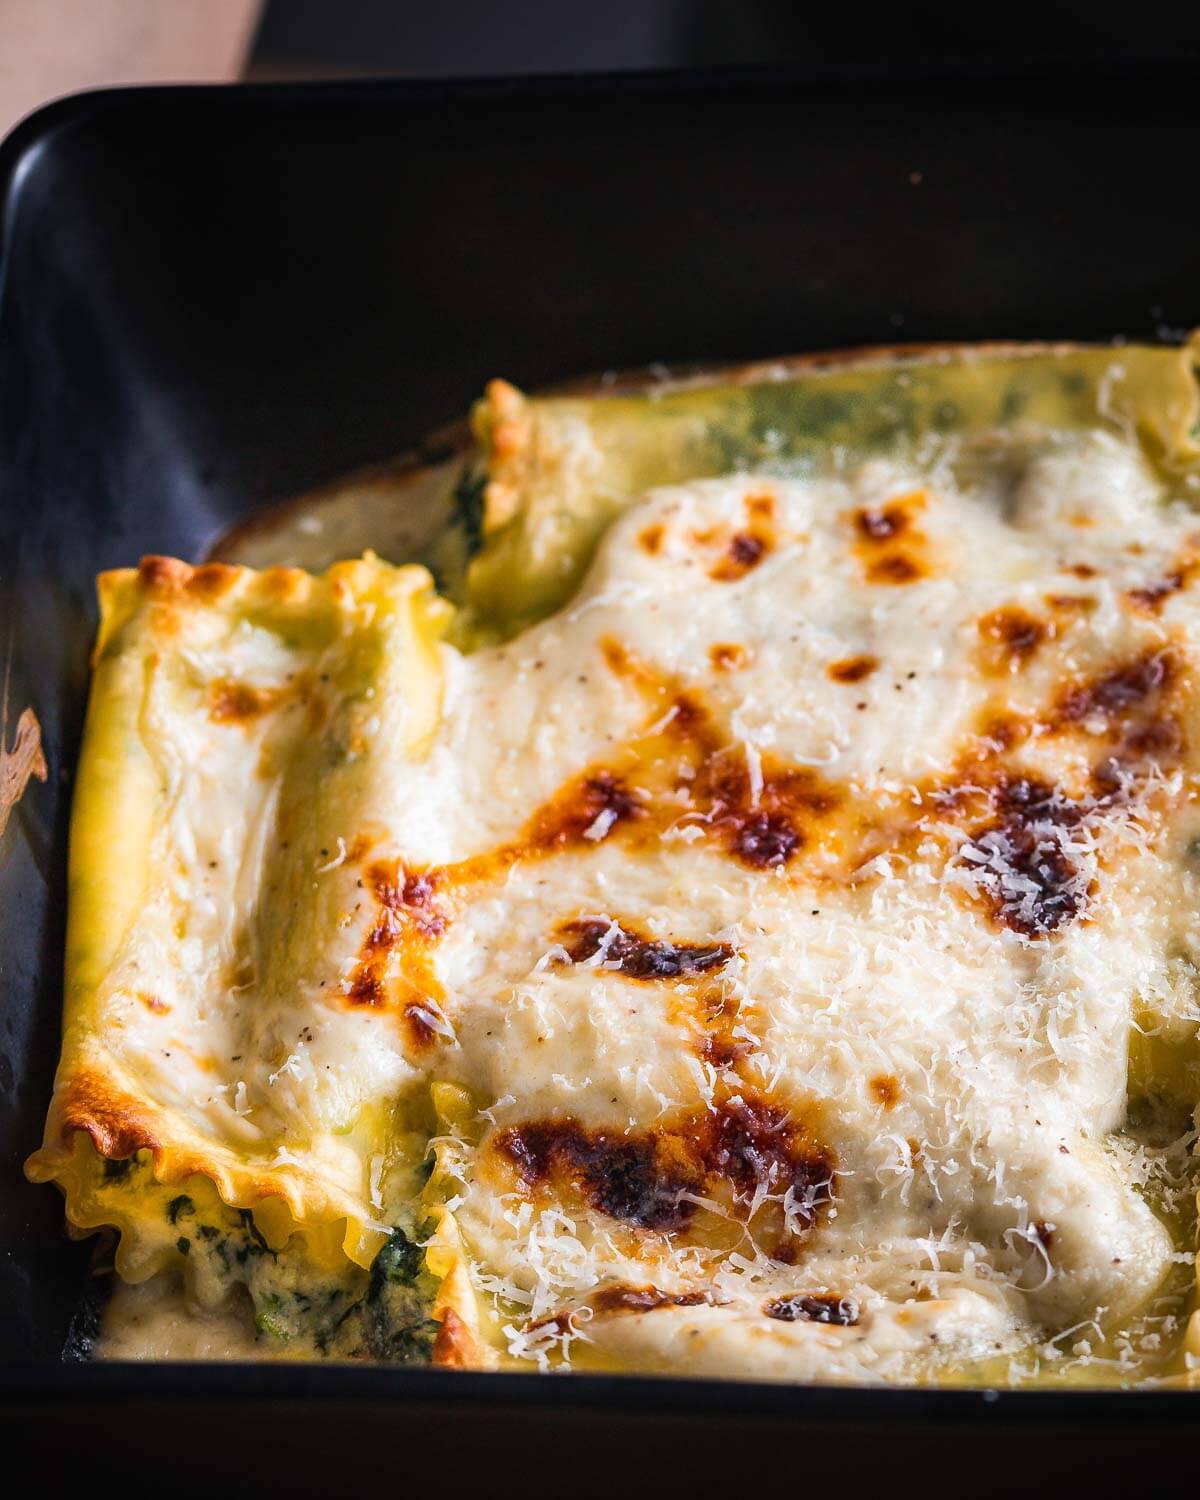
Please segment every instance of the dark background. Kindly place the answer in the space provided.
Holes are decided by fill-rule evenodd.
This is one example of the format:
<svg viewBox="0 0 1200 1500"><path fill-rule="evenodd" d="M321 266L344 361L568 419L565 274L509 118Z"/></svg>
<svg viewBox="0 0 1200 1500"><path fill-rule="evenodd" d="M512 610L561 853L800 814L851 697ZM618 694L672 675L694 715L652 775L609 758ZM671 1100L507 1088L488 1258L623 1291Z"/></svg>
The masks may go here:
<svg viewBox="0 0 1200 1500"><path fill-rule="evenodd" d="M1047 0L1043 3L929 4L812 3L808 0L521 0L438 0L434 4L397 0L267 0L247 76L262 79L375 76L444 77L798 63L807 65L928 60L1084 59L1117 53L1135 57L1170 55L1183 48L1200 50L1200 5L1108 3L1104 0Z"/></svg>

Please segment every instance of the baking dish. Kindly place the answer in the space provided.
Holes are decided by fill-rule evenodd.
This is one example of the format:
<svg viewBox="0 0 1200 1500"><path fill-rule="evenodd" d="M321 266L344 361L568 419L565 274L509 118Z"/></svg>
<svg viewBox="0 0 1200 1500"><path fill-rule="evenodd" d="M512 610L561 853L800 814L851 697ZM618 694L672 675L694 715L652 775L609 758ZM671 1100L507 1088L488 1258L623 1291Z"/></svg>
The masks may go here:
<svg viewBox="0 0 1200 1500"><path fill-rule="evenodd" d="M107 1400L169 1400L199 1425L204 1402L234 1391L268 1401L354 1403L357 1423L477 1422L511 1442L535 1425L561 1444L636 1440L653 1410L666 1428L726 1412L731 1450L763 1424L790 1429L756 1451L807 1441L822 1472L842 1473L919 1442L915 1417L939 1423L939 1446L1014 1425L1054 1446L1055 1463L1129 1451L1143 1423L1170 1449L1169 1427L1189 1421L1188 1397L827 1392L603 1380L506 1384L408 1372L127 1369L60 1366L86 1278L87 1250L63 1244L57 1203L24 1184L17 1166L35 1140L58 1041L65 820L82 707L94 572L150 550L196 556L233 520L348 469L401 452L460 409L495 368L533 385L582 370L918 339L1164 337L1196 321L1197 212L1175 183L1195 144L1179 63L1137 77L1118 67L1075 75L908 76L779 74L495 84L121 92L67 101L28 121L4 147L3 269L0 273L0 492L9 718L31 704L42 722L51 779L28 789L0 845L0 905L5 927L2 1320L9 1392L47 1400L70 1393L76 1420L102 1422ZM701 1439L670 1444L677 1463L710 1474ZM643 1463L665 1461L651 1430Z"/></svg>

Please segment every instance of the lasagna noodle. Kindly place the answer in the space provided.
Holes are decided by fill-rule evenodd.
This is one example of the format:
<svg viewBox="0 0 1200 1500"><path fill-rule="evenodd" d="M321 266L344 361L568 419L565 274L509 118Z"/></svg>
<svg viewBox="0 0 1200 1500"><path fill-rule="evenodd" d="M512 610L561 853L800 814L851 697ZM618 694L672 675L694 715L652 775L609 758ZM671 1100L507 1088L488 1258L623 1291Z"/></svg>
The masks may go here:
<svg viewBox="0 0 1200 1500"><path fill-rule="evenodd" d="M382 1197L388 1173L403 1181L421 1159L427 1134L417 1072L376 1005L355 1005L344 992L364 932L376 918L362 899L359 867L366 848L384 858L388 836L402 831L391 767L426 754L440 711L441 677L436 641L448 618L423 569L394 569L371 559L338 565L322 576L153 560L100 578L102 620L72 825L64 1041L43 1147L29 1161L29 1175L64 1187L69 1222L81 1231L116 1222L123 1232L117 1267L138 1280L175 1258L175 1234L161 1234L162 1202L197 1177L210 1179L224 1203L253 1211L280 1243L299 1228L327 1253L366 1266L388 1232ZM105 1166L137 1153L151 1164L135 1183Z"/></svg>
<svg viewBox="0 0 1200 1500"><path fill-rule="evenodd" d="M865 353L749 367L735 385L720 377L672 382L644 391L592 397L527 398L504 381L494 381L474 412L474 429L485 459L484 547L468 569L467 595L476 627L509 635L560 606L577 586L604 528L637 496L653 485L738 471L804 473L921 443L923 439L1031 428L1075 430L1101 423L1136 438L1153 461L1169 472L1190 465L1197 457L1197 393L1192 371L1196 350L1130 346L1123 349L1030 345Z"/></svg>

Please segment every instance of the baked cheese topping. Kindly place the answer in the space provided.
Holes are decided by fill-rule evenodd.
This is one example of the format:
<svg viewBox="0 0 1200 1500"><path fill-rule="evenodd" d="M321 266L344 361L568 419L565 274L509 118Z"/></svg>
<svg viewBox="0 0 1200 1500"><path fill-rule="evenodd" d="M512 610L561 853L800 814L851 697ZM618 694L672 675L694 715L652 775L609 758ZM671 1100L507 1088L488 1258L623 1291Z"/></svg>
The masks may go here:
<svg viewBox="0 0 1200 1500"><path fill-rule="evenodd" d="M1097 429L973 435L807 477L747 472L651 488L608 525L584 583L555 615L469 655L438 639L447 621L423 571L367 560L308 575L153 563L109 579L75 847L106 849L98 888L76 877L65 1061L35 1176L63 1181L75 1225L118 1224L125 1277L180 1276L194 1306L245 1306L266 1349L502 1366L620 1368L817 1381L1140 1379L1183 1370L1193 1261L1190 1155L1198 1065L1200 520L1127 434ZM139 1346L127 1327L114 1352L164 1352L161 1331Z"/></svg>
<svg viewBox="0 0 1200 1500"><path fill-rule="evenodd" d="M1046 1361L1078 1344L1080 1324L1124 1325L1169 1278L1175 1245L1143 1189L1155 1155L1127 1134L1127 1036L1135 1025L1185 1049L1195 1035L1196 872L1187 849L1200 830L1188 768L1194 715L1195 613L1183 578L1200 531L1189 509L1161 510L1154 482L1129 449L1099 436L1031 456L1016 484L963 490L949 465L924 478L883 462L825 484L738 477L654 491L610 530L582 594L558 617L449 671L445 723L415 800L432 803L452 775L461 811L410 857L462 908L438 945L438 971L454 1033L443 1066L487 1110L477 1137L450 1149L461 1185L455 1214L490 1291L521 1311L505 1325L511 1351L536 1357L582 1342L622 1363L819 1379L893 1377L1036 1348ZM640 1316L604 1299L611 1282L655 1303ZM1174 1111L1182 1135L1192 1099L1185 1085ZM512 808L541 810L515 829Z"/></svg>

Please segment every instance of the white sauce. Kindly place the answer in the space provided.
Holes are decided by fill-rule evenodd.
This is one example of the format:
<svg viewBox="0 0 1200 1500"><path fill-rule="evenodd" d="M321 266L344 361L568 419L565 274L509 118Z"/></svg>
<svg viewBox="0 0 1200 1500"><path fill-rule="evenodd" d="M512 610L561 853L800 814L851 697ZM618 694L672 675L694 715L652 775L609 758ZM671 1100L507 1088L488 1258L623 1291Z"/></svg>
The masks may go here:
<svg viewBox="0 0 1200 1500"><path fill-rule="evenodd" d="M912 811L921 789L958 774L986 708L1043 722L1069 682L1091 683L1124 664L1170 651L1185 735L1195 738L1200 582L1139 609L1128 593L1167 578L1195 548L1200 526L1191 511L1163 506L1158 484L1133 449L1101 435L1046 445L1013 487L958 488L949 462L928 473L876 461L847 479L807 481L739 476L654 491L611 528L582 592L559 614L507 645L465 659L445 646L443 722L429 756L414 763L401 753L405 663L381 666L354 800L313 806L321 853L280 848L280 798L298 808L302 793L256 773L267 735L283 735L278 762L297 752L269 716L248 735L177 713L159 726L177 788L169 832L179 879L148 905L131 965L173 1009L168 1050L160 1020L131 997L122 1018L148 1088L206 1131L259 1152L323 1150L317 1168L380 1217L377 1145L343 1133L361 1113L432 1077L464 1085L488 1116L456 1146L460 1224L485 1316L512 1357L594 1359L641 1367L812 1380L911 1380L1001 1359L1015 1376L1098 1354L1131 1371L1165 1327L1151 1302L1173 1273L1172 1232L1141 1191L1154 1162L1125 1137L1128 1033L1136 1011L1169 1036L1195 1035L1200 883L1183 850L1197 830L1193 761L1142 755L1127 797L1050 836L1074 868L1080 914L1043 933L1015 930L988 917L988 894L1003 885L1016 910L1023 878L934 803ZM840 849L818 846L777 869L754 869L705 832L681 786L678 822L655 843L636 845L604 813L567 853L509 864L457 892L453 922L431 950L444 1029L427 1053L414 1053L393 1015L344 1005L339 994L376 916L354 860L333 858L366 829L411 867L452 865L518 838L528 817L586 768L607 765L672 707L606 661L605 642L701 698L758 799L779 764L811 769L881 825L920 823L919 836L877 843L875 864L851 877ZM506 1128L548 1116L633 1135L751 1088L812 1126L836 1161L835 1196L790 1266L778 1262L719 1197L697 1205L686 1234L657 1234L595 1210L563 1186L525 1196L488 1144ZM613 919L663 941L728 944L737 954L713 981L739 1013L747 1053L726 1077L699 1056L686 981L639 981L600 964L562 963L561 923L582 916ZM168 1291L121 1292L109 1316L108 1357L258 1357L217 1315L187 1316ZM1072 797L1112 743L1103 713L1056 734L1040 728L1003 763ZM665 1306L534 1328L613 1281L709 1295L713 1305ZM874 582L856 513L877 513L914 492L907 531L881 550L918 559L912 582ZM981 670L981 618L1015 609L1046 624L1038 648L997 675ZM278 682L296 665L252 635L190 658L199 674ZM836 1293L860 1310L853 1326L764 1317L765 1301L799 1293ZM711 576L768 497L763 555L730 581ZM862 656L876 663L858 682L834 681L829 666ZM243 990L217 980L248 951ZM669 719L654 744L674 755Z"/></svg>

